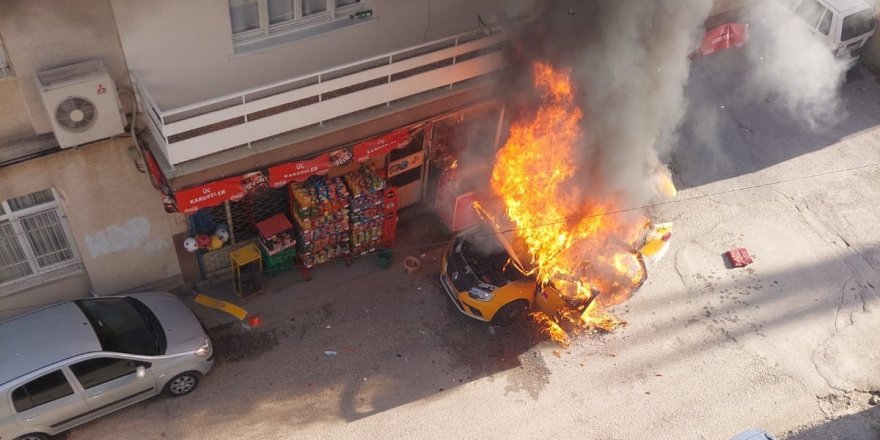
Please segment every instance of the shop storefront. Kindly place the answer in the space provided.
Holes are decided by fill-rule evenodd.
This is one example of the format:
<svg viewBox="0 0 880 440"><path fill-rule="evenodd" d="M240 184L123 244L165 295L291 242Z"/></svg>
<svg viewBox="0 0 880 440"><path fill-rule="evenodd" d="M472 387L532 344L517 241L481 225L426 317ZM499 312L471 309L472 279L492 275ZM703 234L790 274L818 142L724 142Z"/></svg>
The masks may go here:
<svg viewBox="0 0 880 440"><path fill-rule="evenodd" d="M262 270L270 273L294 267L307 268L331 261L348 259L393 248L397 232L398 210L426 201L436 206L439 179L445 175L447 180L451 163L457 160L491 164L496 144L500 106L483 104L435 119L399 128L390 132L346 146L333 148L311 157L300 158L243 174L172 191L148 153L147 161L154 185L164 193L166 211L185 213L190 236L178 244L197 257L199 277L203 279L230 269L230 253L249 246L256 246L262 256ZM470 188L470 183L459 178L454 191ZM443 194L451 193L447 184Z"/></svg>

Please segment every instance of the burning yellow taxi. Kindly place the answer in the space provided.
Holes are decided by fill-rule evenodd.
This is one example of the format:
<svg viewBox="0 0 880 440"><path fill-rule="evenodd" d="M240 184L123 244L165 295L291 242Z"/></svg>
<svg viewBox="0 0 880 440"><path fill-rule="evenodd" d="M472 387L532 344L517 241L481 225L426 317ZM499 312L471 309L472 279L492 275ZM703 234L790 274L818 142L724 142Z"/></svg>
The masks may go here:
<svg viewBox="0 0 880 440"><path fill-rule="evenodd" d="M568 280L560 279L542 286L538 284L533 269L523 264L511 244L514 240L512 235L489 227L490 222L486 221L457 235L447 249L442 258L440 280L444 289L458 310L470 317L497 325L502 325L513 320L531 308L540 311L558 325L565 327L566 316L581 316L601 293L596 291L586 295L564 295L554 286L554 282L564 283ZM629 256L623 264L631 266L627 272L633 274L626 285L630 293L641 285L647 277L645 258L650 261L659 259L668 249L671 232L671 224L647 225L639 248L620 242L609 241L609 246L619 247L618 254ZM612 280L604 287L609 291L601 292L603 296L611 297L616 295L615 289L621 285Z"/></svg>

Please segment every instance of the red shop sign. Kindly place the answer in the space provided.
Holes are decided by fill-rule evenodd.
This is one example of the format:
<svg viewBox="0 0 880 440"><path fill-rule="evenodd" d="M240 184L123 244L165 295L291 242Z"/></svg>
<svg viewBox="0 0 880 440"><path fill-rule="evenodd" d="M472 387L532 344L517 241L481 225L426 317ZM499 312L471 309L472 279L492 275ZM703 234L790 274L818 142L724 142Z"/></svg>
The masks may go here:
<svg viewBox="0 0 880 440"><path fill-rule="evenodd" d="M718 51L728 49L732 47L742 47L748 39L749 33L749 28L748 24L742 23L727 23L705 32L701 47L701 54L708 55Z"/></svg>
<svg viewBox="0 0 880 440"><path fill-rule="evenodd" d="M392 132L384 136L365 141L354 146L354 151L355 159L359 162L364 162L373 157L379 157L384 156L392 150L406 146L410 141L413 135L413 130L410 128L403 128Z"/></svg>
<svg viewBox="0 0 880 440"><path fill-rule="evenodd" d="M310 175L321 174L329 170L331 164L329 154L323 154L314 158L308 160L286 163L269 168L269 183L274 188L281 188L293 181L305 181Z"/></svg>
<svg viewBox="0 0 880 440"><path fill-rule="evenodd" d="M196 187L188 188L176 192L175 197L179 211L187 214L191 214L203 208L216 206L226 201L239 201L245 194L245 189L243 185L241 176L238 176L213 182Z"/></svg>

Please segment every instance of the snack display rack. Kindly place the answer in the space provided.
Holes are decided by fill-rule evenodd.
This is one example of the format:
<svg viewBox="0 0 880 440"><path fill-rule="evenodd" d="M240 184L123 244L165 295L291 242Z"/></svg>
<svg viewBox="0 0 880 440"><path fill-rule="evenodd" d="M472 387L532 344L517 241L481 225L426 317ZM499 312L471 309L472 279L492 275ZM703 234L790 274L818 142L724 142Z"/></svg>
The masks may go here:
<svg viewBox="0 0 880 440"><path fill-rule="evenodd" d="M388 187L385 179L369 166L363 166L357 170L338 177L313 176L302 182L294 182L289 185L290 211L296 237L296 257L301 264L301 270L306 279L311 279L307 270L315 265L343 258L350 265L353 257L372 253L390 245L386 237L390 237L392 245L397 220L396 191Z"/></svg>
<svg viewBox="0 0 880 440"><path fill-rule="evenodd" d="M338 258L348 256L351 252L351 240L349 220L350 192L340 178L313 177L301 183L294 183L289 186L291 213L297 225L297 245L300 260L306 268Z"/></svg>
<svg viewBox="0 0 880 440"><path fill-rule="evenodd" d="M368 167L363 167L356 171L343 176L351 194L351 207L349 215L351 227L351 245L352 255L363 255L377 250L381 245L384 217L383 206L385 195L386 180L376 174L374 170Z"/></svg>

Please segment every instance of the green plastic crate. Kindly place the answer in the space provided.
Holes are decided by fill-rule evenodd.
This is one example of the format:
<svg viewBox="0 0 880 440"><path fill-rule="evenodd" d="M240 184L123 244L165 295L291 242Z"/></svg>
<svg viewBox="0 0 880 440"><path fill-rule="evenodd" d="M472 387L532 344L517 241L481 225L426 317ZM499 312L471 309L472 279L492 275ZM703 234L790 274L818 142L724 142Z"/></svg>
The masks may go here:
<svg viewBox="0 0 880 440"><path fill-rule="evenodd" d="M261 246L261 250L264 267L264 272L271 275L293 268L295 263L296 250L295 247L290 248L270 256L265 248Z"/></svg>

